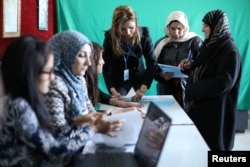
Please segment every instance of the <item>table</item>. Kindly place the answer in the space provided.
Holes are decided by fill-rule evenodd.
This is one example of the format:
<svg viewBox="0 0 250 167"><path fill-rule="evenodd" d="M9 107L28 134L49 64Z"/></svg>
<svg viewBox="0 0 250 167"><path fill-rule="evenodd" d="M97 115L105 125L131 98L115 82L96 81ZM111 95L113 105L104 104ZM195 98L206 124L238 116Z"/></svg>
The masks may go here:
<svg viewBox="0 0 250 167"><path fill-rule="evenodd" d="M156 95L151 95L149 96L143 96L141 102L139 103L143 105L142 111L143 110L145 113L147 110L147 108L150 101L154 102L155 104L161 108L164 112L168 114L168 115L172 120L172 125L189 125L194 123L192 121L185 112L174 98L172 95L162 95L154 96ZM103 104L100 105L100 110L105 110L119 108L114 106Z"/></svg>
<svg viewBox="0 0 250 167"><path fill-rule="evenodd" d="M197 167L207 167L209 161L207 160L209 148L196 127L192 121L185 112L176 101L173 96L163 95L165 96L143 96L141 103L144 105L143 110L146 111L149 102L152 101L171 117L172 121L171 127L167 138L165 143L157 166L160 167L184 167L188 166ZM117 107L102 104L100 107L101 110L105 110ZM127 150L133 150L131 147Z"/></svg>

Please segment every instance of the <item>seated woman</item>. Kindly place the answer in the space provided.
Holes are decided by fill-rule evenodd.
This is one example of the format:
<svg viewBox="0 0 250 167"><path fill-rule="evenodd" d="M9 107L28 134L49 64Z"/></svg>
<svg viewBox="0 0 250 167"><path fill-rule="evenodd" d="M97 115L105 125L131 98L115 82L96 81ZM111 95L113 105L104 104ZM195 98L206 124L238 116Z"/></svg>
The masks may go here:
<svg viewBox="0 0 250 167"><path fill-rule="evenodd" d="M104 50L105 49L98 44L99 43L93 42L92 41L93 49L93 55L91 58L91 65L86 72L85 76L84 76L86 80L88 89L88 93L89 97L94 105L96 106L98 102L105 103L103 104L108 104L126 108L129 107L142 107L141 105L137 103L133 103L121 100L120 100L105 93L98 88L98 73L102 73L103 64L105 63L102 57L102 53ZM131 108L128 108L128 110L131 110Z"/></svg>
<svg viewBox="0 0 250 167"><path fill-rule="evenodd" d="M45 106L43 94L46 94L49 90L49 85L54 77L53 66L54 57L51 48L43 41L35 37L29 36L25 36L16 39L7 49L3 56L1 68L3 80L3 85L5 93L5 97L1 99L1 105L4 99L4 108L0 108L4 110L4 117L1 113L0 130L0 155L1 159L0 164L1 167L10 167L14 166L25 167L35 167L40 166L43 160L54 162L60 162L62 158L70 156L80 149L93 134L93 130L86 130L79 136L72 136L66 140L57 140L52 133L49 116ZM91 124L92 129L97 129L95 123ZM77 141L78 145L71 146Z"/></svg>
<svg viewBox="0 0 250 167"><path fill-rule="evenodd" d="M69 30L54 35L48 42L54 50L55 60L54 64L55 78L50 85L50 89L46 97L46 105L51 116L51 124L56 136L63 139L69 139L76 136L79 136L75 141L71 143L72 147L77 147L90 138L83 137L85 133L89 133L93 131L106 134L111 136L113 135L112 131L120 129L123 121L117 120L108 121L103 118L103 114L96 112L91 102L88 97L86 85L84 77L87 67L91 65L90 58L92 54L92 45L88 38L79 32L71 30ZM92 128L90 125L95 122L96 127Z"/></svg>

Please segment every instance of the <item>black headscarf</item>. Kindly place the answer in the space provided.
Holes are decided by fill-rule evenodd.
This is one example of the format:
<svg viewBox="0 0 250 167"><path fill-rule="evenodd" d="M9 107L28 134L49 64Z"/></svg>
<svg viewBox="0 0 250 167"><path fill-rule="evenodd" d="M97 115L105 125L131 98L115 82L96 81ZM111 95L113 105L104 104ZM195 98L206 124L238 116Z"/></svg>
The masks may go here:
<svg viewBox="0 0 250 167"><path fill-rule="evenodd" d="M197 60L193 63L192 67L193 73L190 75L189 82L193 82L193 83L197 81L200 75L204 72L209 61L210 60L212 59L214 55L206 54L208 48L218 41L224 40L222 39L230 37L230 35L228 19L225 13L221 10L214 10L207 13L202 20L202 21L210 27L211 31L209 36L204 42L201 48L201 50L200 55L199 55Z"/></svg>
<svg viewBox="0 0 250 167"><path fill-rule="evenodd" d="M220 38L226 35L228 35L230 34L229 30L229 26L228 19L225 13L221 10L214 10L207 13L202 20L202 21L210 27L211 31L209 38L205 40L205 43L206 47L207 47L218 40Z"/></svg>

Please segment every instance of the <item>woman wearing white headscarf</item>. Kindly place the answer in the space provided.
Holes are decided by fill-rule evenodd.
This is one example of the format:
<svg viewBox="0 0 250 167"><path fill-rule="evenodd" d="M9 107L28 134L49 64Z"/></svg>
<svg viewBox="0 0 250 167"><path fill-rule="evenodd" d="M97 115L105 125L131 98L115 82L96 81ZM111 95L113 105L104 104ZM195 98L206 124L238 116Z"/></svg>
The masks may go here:
<svg viewBox="0 0 250 167"><path fill-rule="evenodd" d="M157 41L155 47L155 51L156 59L157 63L169 65L178 66L183 59L187 59L194 60L199 53L199 49L203 41L200 36L193 32L189 32L189 28L188 21L187 17L185 13L181 11L175 11L170 13L167 19L165 29L164 27L165 36ZM166 73L162 71L158 73L155 79L158 81L157 88L157 95L173 95L180 105L184 107L183 101L184 97L183 93L185 88L185 79L173 78L173 73Z"/></svg>
<svg viewBox="0 0 250 167"><path fill-rule="evenodd" d="M206 141L211 150L218 151L227 151L232 150L234 144L235 130L235 116L237 109L237 102L240 83L241 71L241 61L239 52L230 34L227 15L222 10L214 10L207 13L202 20L203 22L203 26L202 30L204 33L206 38L202 46L200 54L196 60L192 63L191 72L189 76L185 93L186 95L188 114L195 124Z"/></svg>

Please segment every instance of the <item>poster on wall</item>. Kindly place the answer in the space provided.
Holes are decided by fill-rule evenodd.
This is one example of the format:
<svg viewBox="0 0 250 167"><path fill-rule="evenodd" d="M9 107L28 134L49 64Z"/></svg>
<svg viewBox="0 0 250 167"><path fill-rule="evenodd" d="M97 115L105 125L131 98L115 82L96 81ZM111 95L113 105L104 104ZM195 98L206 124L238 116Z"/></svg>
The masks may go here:
<svg viewBox="0 0 250 167"><path fill-rule="evenodd" d="M18 37L20 36L20 13L21 15L20 2L22 0L2 0L1 6L1 19L3 24L1 28L1 34L3 38Z"/></svg>
<svg viewBox="0 0 250 167"><path fill-rule="evenodd" d="M40 30L48 30L48 0L39 0L39 9L38 28Z"/></svg>

